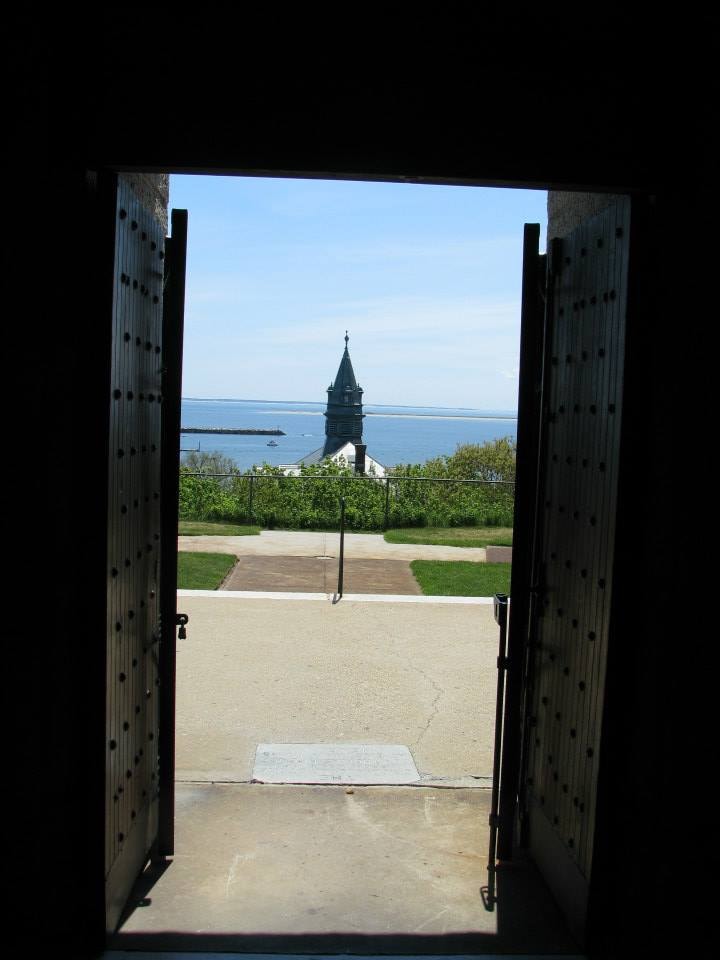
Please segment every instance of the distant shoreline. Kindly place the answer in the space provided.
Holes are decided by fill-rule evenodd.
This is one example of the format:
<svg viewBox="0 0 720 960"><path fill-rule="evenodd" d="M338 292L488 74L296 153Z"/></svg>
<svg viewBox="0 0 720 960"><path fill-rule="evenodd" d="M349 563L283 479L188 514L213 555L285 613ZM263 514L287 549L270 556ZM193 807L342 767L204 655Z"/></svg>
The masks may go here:
<svg viewBox="0 0 720 960"><path fill-rule="evenodd" d="M231 435L239 435L286 436L285 432L278 428L272 429L246 428L203 427L181 427L180 434L208 434Z"/></svg>
<svg viewBox="0 0 720 960"><path fill-rule="evenodd" d="M447 419L478 420L498 420L517 421L517 416L487 415L443 414L418 413L416 414L394 413L377 413L369 410L365 416L416 418ZM439 410L445 408L435 408Z"/></svg>
<svg viewBox="0 0 720 960"><path fill-rule="evenodd" d="M373 411L368 411L364 416L384 418L423 419L450 419L472 421L502 421L515 422L517 417L494 415L481 415L475 416L459 414L403 413L380 413ZM323 411L278 410L266 411L274 417L278 415L301 416L324 416Z"/></svg>
<svg viewBox="0 0 720 960"><path fill-rule="evenodd" d="M517 422L517 414L495 413L475 413L475 408L453 407L434 407L430 406L423 408L429 410L437 410L439 413L420 413L378 412L371 410L366 411L366 416L387 417L397 417L457 419L486 421L491 420ZM322 406L320 401L274 400L266 400L231 398L210 398L182 397L183 401L210 403L247 403L270 404L293 404L318 407ZM322 415L322 410L276 410L271 413L298 414L315 414ZM372 404L369 406L413 410L420 405L382 404ZM467 411L467 413L448 413L440 412L450 410Z"/></svg>

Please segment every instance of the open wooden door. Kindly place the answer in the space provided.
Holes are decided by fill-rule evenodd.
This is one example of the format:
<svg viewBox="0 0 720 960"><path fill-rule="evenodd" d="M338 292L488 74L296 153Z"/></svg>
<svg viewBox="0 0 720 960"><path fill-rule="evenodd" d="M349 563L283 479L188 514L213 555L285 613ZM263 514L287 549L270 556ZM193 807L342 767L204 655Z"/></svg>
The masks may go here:
<svg viewBox="0 0 720 960"><path fill-rule="evenodd" d="M603 713L614 550L629 260L630 200L620 200L561 240L553 241L549 263L544 395L533 577L535 593L529 624L525 744L526 748L521 795L530 851L577 935L583 937L592 864L600 739Z"/></svg>
<svg viewBox="0 0 720 960"><path fill-rule="evenodd" d="M163 658L163 675L173 672L174 642L162 622L161 567L168 550L176 551L176 541L163 545L163 448L170 446L163 430L163 368L168 362L164 350L163 315L166 245L163 229L141 203L125 179L118 177L115 182L115 248L113 277L109 468L108 472L106 669L105 898L107 931L115 930L133 883L157 846L160 821L160 799L161 677L160 663ZM167 453L178 459L178 442Z"/></svg>
<svg viewBox="0 0 720 960"><path fill-rule="evenodd" d="M508 704L503 744L499 857L507 856L515 840L527 846L578 938L583 939L592 866L599 751L605 691L605 674L613 571L628 280L630 201L623 198L561 240L553 240L549 255L542 324L538 326L539 300L535 288L524 289L523 338L533 360L534 374L527 380L526 419L532 428L523 445L523 398L521 393L518 447L518 526L532 534L513 568L509 638ZM534 322L530 329L525 326L526 315Z"/></svg>

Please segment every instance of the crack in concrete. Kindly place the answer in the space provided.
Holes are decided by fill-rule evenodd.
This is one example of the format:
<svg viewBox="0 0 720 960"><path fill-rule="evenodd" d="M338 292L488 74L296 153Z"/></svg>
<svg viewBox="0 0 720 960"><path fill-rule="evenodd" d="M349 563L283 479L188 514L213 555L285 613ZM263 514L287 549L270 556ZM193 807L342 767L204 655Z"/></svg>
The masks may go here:
<svg viewBox="0 0 720 960"><path fill-rule="evenodd" d="M436 683L434 679L430 676L421 668L415 664L407 654L402 654L391 646L388 648L388 652L413 670L421 675L432 688L436 694L430 708L431 712L425 726L415 741L411 745L414 756L426 734L439 711L439 702L446 691ZM372 614L368 614L367 619L373 619ZM422 771L419 771L422 777Z"/></svg>
<svg viewBox="0 0 720 960"><path fill-rule="evenodd" d="M446 691L436 683L433 678L420 668L411 663L414 670L424 677L436 692L436 696L431 705L431 714L427 721L426 725L413 745L414 750L419 749L420 743L426 735L431 725L438 713L438 705L440 700ZM409 656L406 660L410 661Z"/></svg>

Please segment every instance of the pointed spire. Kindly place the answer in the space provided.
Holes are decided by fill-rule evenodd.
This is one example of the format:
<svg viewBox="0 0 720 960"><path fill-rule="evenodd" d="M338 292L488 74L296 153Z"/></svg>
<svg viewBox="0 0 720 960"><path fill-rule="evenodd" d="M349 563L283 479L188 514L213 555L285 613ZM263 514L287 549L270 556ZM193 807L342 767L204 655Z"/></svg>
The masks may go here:
<svg viewBox="0 0 720 960"><path fill-rule="evenodd" d="M329 455L349 440L353 442L360 442L362 438L362 421L364 417L362 410L362 399L363 391L356 380L348 349L349 335L346 329L345 336L345 347L335 379L328 389L328 401L325 413L326 421L326 442L324 450L324 457Z"/></svg>
<svg viewBox="0 0 720 960"><path fill-rule="evenodd" d="M359 389L355 376L348 350L348 345L349 337L346 330L345 339L345 347L335 379L332 385L332 391L343 396L348 393L356 394ZM353 402L360 402L358 397L353 397Z"/></svg>

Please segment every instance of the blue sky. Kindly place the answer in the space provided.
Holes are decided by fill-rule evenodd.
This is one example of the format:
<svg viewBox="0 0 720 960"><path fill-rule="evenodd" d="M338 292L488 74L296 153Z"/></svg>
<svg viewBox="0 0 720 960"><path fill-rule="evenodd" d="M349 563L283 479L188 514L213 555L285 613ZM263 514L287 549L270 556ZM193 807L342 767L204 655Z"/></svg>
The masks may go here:
<svg viewBox="0 0 720 960"><path fill-rule="evenodd" d="M184 397L302 400L322 402L340 361L347 328L354 368L368 403L507 409L516 409L521 285L523 223L540 222L544 247L547 193L539 191L340 181L182 176L173 176L170 185L170 205L189 210L188 262L183 389Z"/></svg>

